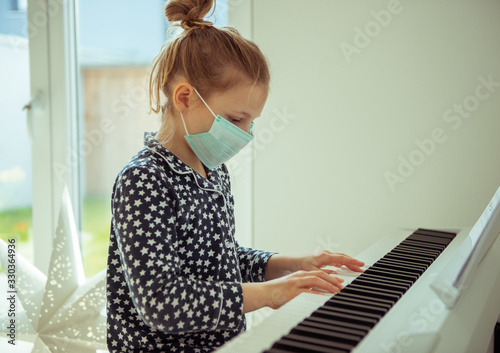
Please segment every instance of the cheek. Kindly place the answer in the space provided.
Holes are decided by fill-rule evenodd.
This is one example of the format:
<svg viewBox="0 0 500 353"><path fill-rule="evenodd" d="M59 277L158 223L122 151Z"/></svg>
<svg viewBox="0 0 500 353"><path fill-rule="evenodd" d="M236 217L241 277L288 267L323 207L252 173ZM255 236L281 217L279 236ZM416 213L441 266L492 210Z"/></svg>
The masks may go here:
<svg viewBox="0 0 500 353"><path fill-rule="evenodd" d="M201 131L199 132L208 132L212 126L214 120L212 119L206 119L202 122L201 127Z"/></svg>
<svg viewBox="0 0 500 353"><path fill-rule="evenodd" d="M214 117L209 113L208 115L206 114L198 114L194 115L191 124L190 134L196 134L201 133L208 132L212 126L214 121ZM188 128L189 130L189 125Z"/></svg>
<svg viewBox="0 0 500 353"><path fill-rule="evenodd" d="M250 122L247 122L240 124L238 127L244 131L248 133L250 133L250 127L252 123Z"/></svg>

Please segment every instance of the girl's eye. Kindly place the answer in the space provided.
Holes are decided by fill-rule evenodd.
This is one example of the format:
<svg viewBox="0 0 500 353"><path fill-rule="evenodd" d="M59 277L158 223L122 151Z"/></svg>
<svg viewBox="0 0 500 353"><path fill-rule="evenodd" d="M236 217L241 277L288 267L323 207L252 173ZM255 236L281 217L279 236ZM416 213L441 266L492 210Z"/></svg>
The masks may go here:
<svg viewBox="0 0 500 353"><path fill-rule="evenodd" d="M231 118L233 117L228 117L229 121L233 123L237 123L241 121L241 119Z"/></svg>

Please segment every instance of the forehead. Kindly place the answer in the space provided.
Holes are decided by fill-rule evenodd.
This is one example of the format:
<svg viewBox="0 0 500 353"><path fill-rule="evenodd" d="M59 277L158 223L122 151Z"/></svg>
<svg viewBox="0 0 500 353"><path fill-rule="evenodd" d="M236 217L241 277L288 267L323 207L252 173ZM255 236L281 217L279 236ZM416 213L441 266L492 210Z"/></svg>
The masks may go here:
<svg viewBox="0 0 500 353"><path fill-rule="evenodd" d="M248 112L253 115L260 115L268 96L268 87L261 84L238 84L214 98L219 104L222 104L226 107L235 110Z"/></svg>

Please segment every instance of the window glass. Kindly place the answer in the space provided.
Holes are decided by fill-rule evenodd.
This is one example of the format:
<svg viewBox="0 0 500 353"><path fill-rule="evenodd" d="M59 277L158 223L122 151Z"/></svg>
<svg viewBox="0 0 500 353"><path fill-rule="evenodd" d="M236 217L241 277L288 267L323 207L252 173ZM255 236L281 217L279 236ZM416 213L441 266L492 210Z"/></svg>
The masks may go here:
<svg viewBox="0 0 500 353"><path fill-rule="evenodd" d="M30 100L30 78L26 13L12 15L12 10L21 10L26 11L26 1L6 2L1 1L0 6L0 150L0 238L4 240L16 238L16 251L29 260L33 262L32 229L32 186L31 145L28 132L27 113L23 108ZM12 9L13 5L20 6Z"/></svg>
<svg viewBox="0 0 500 353"><path fill-rule="evenodd" d="M109 1L87 0L79 2L79 46L78 50L79 56L81 92L80 111L80 141L79 145L82 225L82 243L85 274L89 277L105 268L110 227L111 212L110 199L115 178L126 163L142 146L143 131L157 131L158 119L154 114L149 115L147 108L146 74L149 63L161 46L165 38L166 24L163 15L164 1L130 1L115 0Z"/></svg>

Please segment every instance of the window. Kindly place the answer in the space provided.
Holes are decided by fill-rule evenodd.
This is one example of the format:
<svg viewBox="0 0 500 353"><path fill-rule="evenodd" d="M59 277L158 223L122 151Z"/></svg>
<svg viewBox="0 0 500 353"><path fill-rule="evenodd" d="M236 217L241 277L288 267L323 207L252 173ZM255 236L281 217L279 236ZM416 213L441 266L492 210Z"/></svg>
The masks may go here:
<svg viewBox="0 0 500 353"><path fill-rule="evenodd" d="M157 130L158 118L147 114L147 95L145 80L148 66L165 41L167 26L163 13L164 1L107 1L89 0L77 2L79 8L74 9L74 2L49 2L32 0L6 1L0 8L0 95L5 113L0 116L0 154L0 236L5 239L11 235L19 238L20 252L45 273L47 270L63 187L68 186L73 202L76 222L80 232L86 277L91 276L105 267L110 223L110 196L115 177L128 160L142 147L143 132ZM222 1L218 3L219 10L211 20L219 25L227 24L227 9ZM13 17L9 15L13 11L26 11L24 16ZM28 112L21 109L33 98L32 109Z"/></svg>
<svg viewBox="0 0 500 353"><path fill-rule="evenodd" d="M159 119L155 114L148 115L147 69L150 63L166 40L167 25L164 15L165 0L145 1L113 1L87 0L79 2L78 14L79 52L80 97L78 123L80 170L79 169L83 258L86 276L91 276L105 268L110 227L111 213L110 199L115 178L130 158L143 147L143 135L145 131L158 131ZM216 19L220 22L226 18L223 13Z"/></svg>

